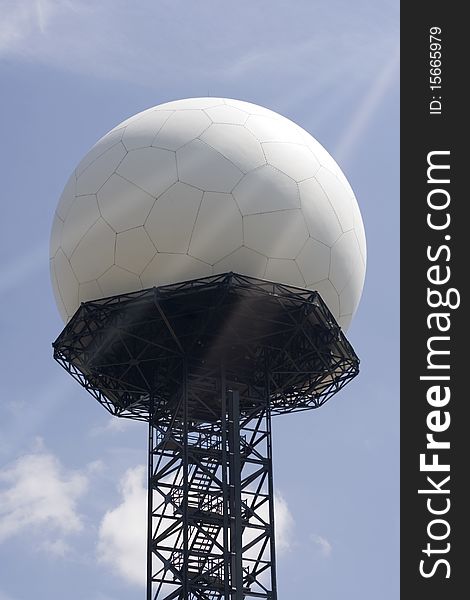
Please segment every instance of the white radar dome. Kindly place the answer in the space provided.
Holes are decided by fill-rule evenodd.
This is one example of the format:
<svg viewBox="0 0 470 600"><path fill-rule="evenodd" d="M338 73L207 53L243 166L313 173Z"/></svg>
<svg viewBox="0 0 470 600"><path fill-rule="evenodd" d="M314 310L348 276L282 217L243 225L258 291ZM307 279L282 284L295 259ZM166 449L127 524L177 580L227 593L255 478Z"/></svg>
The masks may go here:
<svg viewBox="0 0 470 600"><path fill-rule="evenodd" d="M50 265L55 298L64 321L68 321L82 302L109 296L230 271L318 291L343 329L347 329L359 302L363 286L366 261L366 244L362 218L352 189L335 161L311 135L290 120L268 109L243 101L210 97L184 99L166 103L141 112L118 125L95 144L73 172L62 194L54 217L50 247Z"/></svg>

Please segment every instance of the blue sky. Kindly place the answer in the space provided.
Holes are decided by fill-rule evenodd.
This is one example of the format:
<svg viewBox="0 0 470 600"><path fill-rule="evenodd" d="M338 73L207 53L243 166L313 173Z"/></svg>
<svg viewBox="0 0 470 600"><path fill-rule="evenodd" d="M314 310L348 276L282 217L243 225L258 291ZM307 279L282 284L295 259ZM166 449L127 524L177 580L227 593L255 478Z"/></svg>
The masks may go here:
<svg viewBox="0 0 470 600"><path fill-rule="evenodd" d="M88 148L104 133L125 118L149 106L180 97L208 95L241 98L281 112L311 132L337 159L353 186L364 217L368 244L368 270L362 302L348 335L362 361L360 376L321 410L274 419L275 486L278 491L279 600L316 597L325 600L390 600L398 597L398 409L398 182L398 3L394 0L265 2L167 1L130 3L117 0L8 0L1 2L0 45L1 108L3 142L0 147L2 174L2 211L0 245L1 420L0 425L0 600L25 600L29 597L77 600L128 600L143 598L142 534L143 470L146 458L146 426L115 421L52 360L51 343L63 327L52 297L48 271L48 241L53 212L67 177Z"/></svg>

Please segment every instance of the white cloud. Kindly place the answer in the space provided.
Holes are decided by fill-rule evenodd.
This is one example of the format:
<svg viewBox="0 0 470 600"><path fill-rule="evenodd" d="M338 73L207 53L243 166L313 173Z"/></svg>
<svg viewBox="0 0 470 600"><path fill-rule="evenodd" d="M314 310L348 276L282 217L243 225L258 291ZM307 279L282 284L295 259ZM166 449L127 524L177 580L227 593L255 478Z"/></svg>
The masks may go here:
<svg viewBox="0 0 470 600"><path fill-rule="evenodd" d="M275 524L276 546L276 551L281 554L290 550L293 542L293 538L294 520L290 512L286 501L279 491L275 491L275 498L274 506L275 510Z"/></svg>
<svg viewBox="0 0 470 600"><path fill-rule="evenodd" d="M329 558L332 553L332 544L324 537L315 533L311 537L316 546L317 546L321 556L325 558Z"/></svg>
<svg viewBox="0 0 470 600"><path fill-rule="evenodd" d="M79 532L82 528L82 520L77 511L77 501L87 489L87 477L78 471L66 472L55 456L41 449L36 452L22 456L8 466L0 470L0 543L27 530L29 535L40 530L42 535L59 534L63 535ZM56 539L55 547L53 541L51 548L61 549Z"/></svg>
<svg viewBox="0 0 470 600"><path fill-rule="evenodd" d="M0 22L0 53L5 53L15 51L21 51L21 48L25 41L36 33L41 35L45 34L50 22L61 7L69 3L58 0L11 0L6 2L6 5L2 5L2 19Z"/></svg>
<svg viewBox="0 0 470 600"><path fill-rule="evenodd" d="M145 467L138 467L127 470L120 482L120 489L122 501L117 507L106 512L99 529L98 556L100 561L110 566L112 570L130 583L141 585L145 585L146 573L146 513L147 495L145 481Z"/></svg>

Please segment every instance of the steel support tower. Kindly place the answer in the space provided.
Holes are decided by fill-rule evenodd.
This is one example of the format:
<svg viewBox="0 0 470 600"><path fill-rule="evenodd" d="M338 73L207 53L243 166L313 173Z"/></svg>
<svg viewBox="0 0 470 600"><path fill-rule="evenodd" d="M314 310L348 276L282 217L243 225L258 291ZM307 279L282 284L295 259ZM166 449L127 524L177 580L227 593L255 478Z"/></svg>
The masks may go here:
<svg viewBox="0 0 470 600"><path fill-rule="evenodd" d="M53 345L55 359L113 415L148 422L148 489L147 600L238 600L253 598L277 600L272 462L271 415L320 407L358 373L359 360L318 293L230 273L219 275L83 303Z"/></svg>

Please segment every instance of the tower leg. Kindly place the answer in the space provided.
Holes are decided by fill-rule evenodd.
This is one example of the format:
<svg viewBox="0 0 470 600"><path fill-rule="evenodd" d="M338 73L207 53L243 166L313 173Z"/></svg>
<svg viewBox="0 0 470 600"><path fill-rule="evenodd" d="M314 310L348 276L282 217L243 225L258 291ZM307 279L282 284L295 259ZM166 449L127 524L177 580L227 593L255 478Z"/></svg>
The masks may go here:
<svg viewBox="0 0 470 600"><path fill-rule="evenodd" d="M152 570L153 552L152 548L153 538L152 540L153 532L152 528L153 521L152 517L153 513L153 490L152 479L154 471L154 436L153 413L153 401L151 397L150 401L148 443L148 464L147 473L148 477L147 484L147 573L146 596L146 600L152 600Z"/></svg>
<svg viewBox="0 0 470 600"><path fill-rule="evenodd" d="M230 472L230 500L229 513L231 517L232 561L231 567L234 590L232 596L233 600L243 600L243 569L242 534L243 530L242 525L242 510L240 436L240 400L238 391L230 391L228 395L229 399L229 432Z"/></svg>

